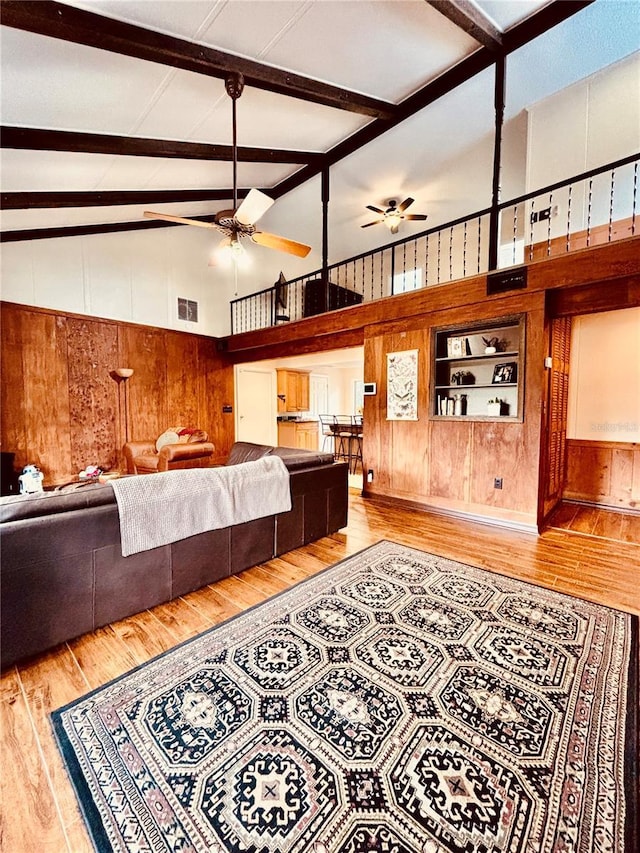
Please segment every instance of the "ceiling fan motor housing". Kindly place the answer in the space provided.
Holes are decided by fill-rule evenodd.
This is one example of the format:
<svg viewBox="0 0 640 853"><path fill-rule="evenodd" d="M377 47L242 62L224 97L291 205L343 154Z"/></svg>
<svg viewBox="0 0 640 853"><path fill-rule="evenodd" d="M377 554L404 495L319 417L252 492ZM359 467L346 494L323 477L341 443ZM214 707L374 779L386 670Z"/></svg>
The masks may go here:
<svg viewBox="0 0 640 853"><path fill-rule="evenodd" d="M230 72L225 79L225 86L227 93L232 100L237 100L242 94L244 87L244 76L239 72Z"/></svg>

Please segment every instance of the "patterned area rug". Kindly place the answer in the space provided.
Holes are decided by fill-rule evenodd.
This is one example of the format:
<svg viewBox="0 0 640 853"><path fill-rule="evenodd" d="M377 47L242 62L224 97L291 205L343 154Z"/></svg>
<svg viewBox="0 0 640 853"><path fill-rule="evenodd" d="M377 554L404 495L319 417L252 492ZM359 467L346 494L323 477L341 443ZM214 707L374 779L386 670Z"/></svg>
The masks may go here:
<svg viewBox="0 0 640 853"><path fill-rule="evenodd" d="M54 728L96 847L102 851L230 851L247 853L534 853L637 850L637 710L638 618L389 542L382 542L149 662L53 714Z"/></svg>

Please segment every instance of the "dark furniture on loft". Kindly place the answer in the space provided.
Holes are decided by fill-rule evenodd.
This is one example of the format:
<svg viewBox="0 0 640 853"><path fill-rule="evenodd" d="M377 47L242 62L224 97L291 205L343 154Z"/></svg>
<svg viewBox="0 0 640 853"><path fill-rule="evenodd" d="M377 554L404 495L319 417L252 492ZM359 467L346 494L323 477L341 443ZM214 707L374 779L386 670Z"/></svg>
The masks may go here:
<svg viewBox="0 0 640 853"><path fill-rule="evenodd" d="M233 446L226 464L239 464L271 454L280 455L289 470L292 507L290 511L207 532L123 558L121 550L119 517L114 492L109 484L93 483L57 491L3 498L0 502L0 530L2 534L1 628L0 646L2 667L107 624L165 602L335 532L347 524L348 496L348 464L334 461L332 454L238 442Z"/></svg>
<svg viewBox="0 0 640 853"><path fill-rule="evenodd" d="M326 282L321 279L314 279L306 282L304 292L304 317L308 317L334 310L362 303L363 299L362 294L331 282Z"/></svg>

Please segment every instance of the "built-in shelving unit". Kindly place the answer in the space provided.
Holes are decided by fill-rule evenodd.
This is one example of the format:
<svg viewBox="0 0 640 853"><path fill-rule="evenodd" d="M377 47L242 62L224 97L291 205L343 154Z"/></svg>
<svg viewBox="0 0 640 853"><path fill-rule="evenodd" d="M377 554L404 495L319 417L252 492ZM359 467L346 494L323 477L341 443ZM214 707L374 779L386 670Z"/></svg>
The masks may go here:
<svg viewBox="0 0 640 853"><path fill-rule="evenodd" d="M525 353L525 320L523 314L478 325L468 325L435 329L433 335L432 396L431 416L438 419L467 420L494 420L519 422L523 420L523 400Z"/></svg>

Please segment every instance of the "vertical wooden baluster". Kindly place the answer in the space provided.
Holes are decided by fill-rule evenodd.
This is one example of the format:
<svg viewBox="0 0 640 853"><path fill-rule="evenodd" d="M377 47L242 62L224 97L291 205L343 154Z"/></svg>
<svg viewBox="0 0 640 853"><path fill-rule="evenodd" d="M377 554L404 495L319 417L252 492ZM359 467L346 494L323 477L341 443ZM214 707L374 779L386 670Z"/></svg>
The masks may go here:
<svg viewBox="0 0 640 853"><path fill-rule="evenodd" d="M429 236L427 233L425 241L425 286L428 286L429 258Z"/></svg>
<svg viewBox="0 0 640 853"><path fill-rule="evenodd" d="M572 185L569 185L568 190L567 215L566 248L566 252L570 252L570 244L571 222L572 196Z"/></svg>
<svg viewBox="0 0 640 853"><path fill-rule="evenodd" d="M467 241L467 219L464 223L463 242L463 277L466 277L466 263Z"/></svg>
<svg viewBox="0 0 640 853"><path fill-rule="evenodd" d="M530 239L529 260L532 261L533 259L533 253L534 227L533 229L534 221L535 203L535 199L531 199L530 222Z"/></svg>
<svg viewBox="0 0 640 853"><path fill-rule="evenodd" d="M406 276L406 246L407 246L406 242L407 241L403 242L403 289L404 287L404 283Z"/></svg>
<svg viewBox="0 0 640 853"><path fill-rule="evenodd" d="M610 193L609 212L608 235L608 242L611 242L612 238L612 233L613 211L614 203L615 181L615 170L612 169L611 172Z"/></svg>
<svg viewBox="0 0 640 853"><path fill-rule="evenodd" d="M632 217L631 232L632 236L635 235L636 208L637 192L637 183L638 161L634 163L633 193L632 210Z"/></svg>
<svg viewBox="0 0 640 853"><path fill-rule="evenodd" d="M374 298L374 255L370 255L371 278L371 299L373 302Z"/></svg>

